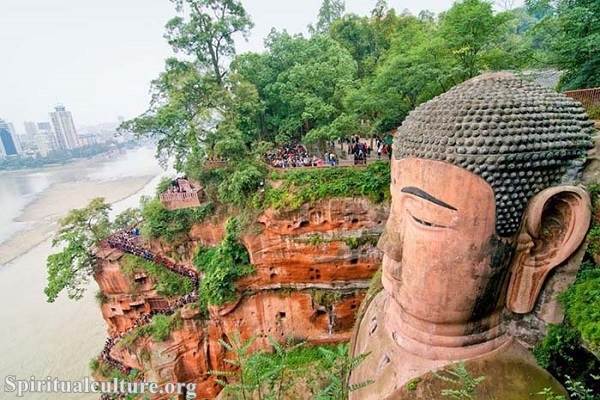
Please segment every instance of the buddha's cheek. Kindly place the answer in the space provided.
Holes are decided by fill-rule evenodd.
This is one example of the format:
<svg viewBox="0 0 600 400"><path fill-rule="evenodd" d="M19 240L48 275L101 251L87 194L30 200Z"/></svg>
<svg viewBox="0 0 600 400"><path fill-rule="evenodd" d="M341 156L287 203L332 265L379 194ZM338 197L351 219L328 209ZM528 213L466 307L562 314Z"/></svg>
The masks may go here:
<svg viewBox="0 0 600 400"><path fill-rule="evenodd" d="M398 298L403 308L412 315L435 322L458 322L468 320L472 311L474 302L489 279L489 258L482 259L481 252L485 245L485 241L479 241L475 238L467 237L454 230L429 230L408 225L406 231L406 237L411 239L403 241L402 266L400 273L401 288Z"/></svg>

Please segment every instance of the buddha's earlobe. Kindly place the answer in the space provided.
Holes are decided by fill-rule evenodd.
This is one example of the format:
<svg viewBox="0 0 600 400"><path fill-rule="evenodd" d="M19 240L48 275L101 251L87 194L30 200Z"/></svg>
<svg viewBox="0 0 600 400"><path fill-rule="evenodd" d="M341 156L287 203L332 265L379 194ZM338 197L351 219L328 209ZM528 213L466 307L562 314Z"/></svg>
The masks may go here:
<svg viewBox="0 0 600 400"><path fill-rule="evenodd" d="M559 186L546 189L530 200L524 218L524 222L518 239L517 250L511 269L511 277L507 295L507 307L513 312L523 314L531 312L547 277L551 271L569 258L579 247L582 243L589 227L591 216L591 207L589 194L582 188L574 186Z"/></svg>

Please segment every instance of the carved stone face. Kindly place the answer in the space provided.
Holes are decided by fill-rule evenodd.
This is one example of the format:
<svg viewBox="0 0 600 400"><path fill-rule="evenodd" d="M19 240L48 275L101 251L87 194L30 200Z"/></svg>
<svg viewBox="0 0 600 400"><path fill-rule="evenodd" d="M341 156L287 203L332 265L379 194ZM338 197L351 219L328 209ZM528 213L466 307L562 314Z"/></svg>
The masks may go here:
<svg viewBox="0 0 600 400"><path fill-rule="evenodd" d="M491 186L480 177L464 169L444 162L413 158L392 161L391 172L392 206L385 233L378 246L385 252L383 267L383 282L385 288L410 316L437 324L452 324L478 320L492 312L501 305L499 299L510 261L512 240L499 241L495 231L496 221L495 197Z"/></svg>
<svg viewBox="0 0 600 400"><path fill-rule="evenodd" d="M583 242L590 220L590 198L582 187L566 184L576 182L590 143L591 126L581 106L566 97L504 73L493 73L474 78L419 106L406 119L395 136L394 158L391 162L391 212L378 246L384 253L381 280L385 289L368 300L351 345L353 355L370 354L352 375L350 381L354 385L373 378L375 385L350 397L358 399L409 398L386 396L415 378L458 360L468 360L485 368L486 382L504 382L508 385L490 384L497 398L524 398L530 395L532 387L521 387L499 371L502 356L512 354L528 372L515 372L516 376L542 375L524 350L510 336L502 319L505 310L520 314L532 313L542 288L551 271L567 261ZM516 396L498 392L501 385L515 391Z"/></svg>

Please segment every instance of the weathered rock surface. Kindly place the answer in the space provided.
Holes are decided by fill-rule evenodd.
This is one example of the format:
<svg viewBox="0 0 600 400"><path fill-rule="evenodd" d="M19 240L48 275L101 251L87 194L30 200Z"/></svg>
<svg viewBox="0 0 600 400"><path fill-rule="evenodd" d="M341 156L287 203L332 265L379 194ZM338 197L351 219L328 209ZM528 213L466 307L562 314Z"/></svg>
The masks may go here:
<svg viewBox="0 0 600 400"><path fill-rule="evenodd" d="M388 214L387 206L374 205L365 199L330 199L307 205L293 212L266 211L242 239L257 273L237 282L239 297L236 302L219 308L210 308L210 318L202 319L197 310L189 305L180 310L182 323L165 342L157 342L148 337L142 337L126 348L120 345L114 347L110 355L125 365L143 371L145 380L164 384L168 382L195 382L197 398L214 398L221 389L208 371L228 369L225 358L231 358L219 341L231 342L238 332L243 340L255 336L254 348L269 348L269 337L283 340L290 337L316 344L334 343L349 340L355 317L371 277L379 267L382 256L375 246ZM133 280L124 275L118 264L123 252L112 250L100 254L100 267L95 278L106 298L101 310L111 335L117 335L128 329L141 315L163 308L175 300L158 297L151 277L137 274ZM188 235L190 240L171 246L155 241L147 244L152 251L181 263L190 264L197 246L212 246L219 243L224 233L224 221L210 221L193 227Z"/></svg>

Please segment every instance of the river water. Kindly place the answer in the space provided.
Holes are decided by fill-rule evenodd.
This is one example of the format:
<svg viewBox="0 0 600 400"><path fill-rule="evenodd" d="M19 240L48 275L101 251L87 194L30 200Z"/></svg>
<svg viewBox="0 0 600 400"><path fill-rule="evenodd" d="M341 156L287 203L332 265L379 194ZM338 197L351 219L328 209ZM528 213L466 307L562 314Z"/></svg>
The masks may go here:
<svg viewBox="0 0 600 400"><path fill-rule="evenodd" d="M46 239L21 255L4 265L0 265L0 399L17 398L14 394L5 392L5 377L12 375L20 379L55 377L66 380L77 380L89 376L88 366L90 359L99 354L106 336L106 327L94 298L97 286L92 280L84 298L79 301L72 301L61 295L55 303L47 304L43 291L46 278L45 259L52 252L50 240ZM127 193L127 197L113 204L114 214L138 204L141 196L152 194L160 178L165 174L158 165L150 148L137 148L105 160L81 161L64 166L21 172L0 173L0 243L5 242L27 229L34 231L49 221L51 212L35 211L39 218L19 223L19 217L26 213L29 207L59 185L65 183L80 182L82 187L81 202L83 207L94 194L92 188L102 186L120 193ZM99 395L30 393L22 397L28 399L98 399ZM55 213L56 208L53 200L48 206ZM70 198L67 204L73 204L74 199ZM134 188L131 182L136 182L139 186Z"/></svg>

